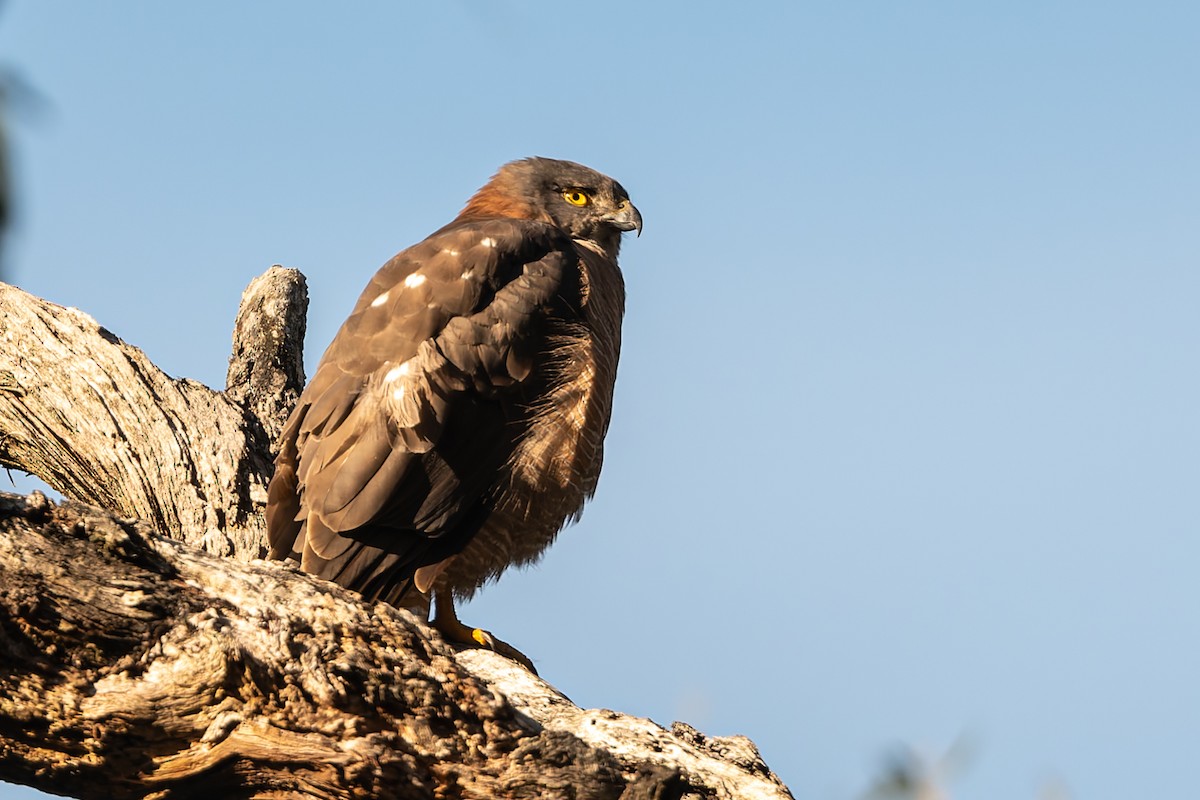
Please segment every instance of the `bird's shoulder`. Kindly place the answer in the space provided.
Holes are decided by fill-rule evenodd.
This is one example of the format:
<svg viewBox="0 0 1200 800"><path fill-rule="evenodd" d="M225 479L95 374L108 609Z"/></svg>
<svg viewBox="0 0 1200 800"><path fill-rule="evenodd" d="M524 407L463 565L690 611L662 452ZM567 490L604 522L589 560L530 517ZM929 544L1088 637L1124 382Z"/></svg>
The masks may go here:
<svg viewBox="0 0 1200 800"><path fill-rule="evenodd" d="M508 218L456 220L394 256L375 275L359 300L356 311L376 301L378 293L403 285L434 283L454 284L461 280L501 285L518 276L524 265L537 262L554 252L568 253L577 258L573 240L562 230L553 225L535 220Z"/></svg>
<svg viewBox="0 0 1200 800"><path fill-rule="evenodd" d="M495 300L497 293L516 281L536 280L557 290L557 283L573 282L572 267L580 258L570 237L556 226L535 220L496 218L455 221L394 256L378 270L361 294L353 310L333 340L322 361L339 366L338 370L359 375L373 372L386 362L413 356L422 342L437 335L454 318L475 315Z"/></svg>

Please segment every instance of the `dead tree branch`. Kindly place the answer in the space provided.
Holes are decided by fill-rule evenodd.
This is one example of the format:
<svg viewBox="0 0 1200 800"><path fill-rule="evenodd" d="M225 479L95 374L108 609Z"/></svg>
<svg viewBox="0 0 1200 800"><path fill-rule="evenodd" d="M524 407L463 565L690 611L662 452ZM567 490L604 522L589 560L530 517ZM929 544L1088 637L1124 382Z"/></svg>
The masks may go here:
<svg viewBox="0 0 1200 800"><path fill-rule="evenodd" d="M55 506L40 495L0 497L0 778L82 798L303 797L326 798L789 798L746 738L711 739L679 722L669 731L645 719L576 707L546 683L491 652L456 652L409 612L363 603L359 597L279 563L260 561L264 488L270 473L270 444L303 383L300 355L306 298L300 273L274 268L249 286L235 328L235 346L225 393L170 377L85 315L0 285L0 462L37 474L74 500Z"/></svg>
<svg viewBox="0 0 1200 800"><path fill-rule="evenodd" d="M66 496L148 522L155 528L219 555L264 556L261 508L271 471L271 445L303 386L302 347L307 306L306 284L298 271L275 267L249 285L237 318L227 391L219 393L191 380L171 378L151 363L140 349L128 345L81 311L52 304L0 283L0 463L38 476Z"/></svg>

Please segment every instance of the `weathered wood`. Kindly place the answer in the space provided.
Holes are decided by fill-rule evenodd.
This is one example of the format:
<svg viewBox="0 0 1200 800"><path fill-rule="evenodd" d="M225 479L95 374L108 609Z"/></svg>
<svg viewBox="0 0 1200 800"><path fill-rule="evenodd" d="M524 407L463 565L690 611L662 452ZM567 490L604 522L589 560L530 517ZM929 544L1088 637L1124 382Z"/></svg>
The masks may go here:
<svg viewBox="0 0 1200 800"><path fill-rule="evenodd" d="M252 560L263 552L261 509L270 472L271 443L304 382L300 360L306 300L300 273L275 267L248 287L235 328L235 346L225 393L171 377L85 315L0 284L0 463L32 472L78 502L0 494L0 778L82 798L303 797L326 798L790 798L746 738L710 739L680 722L667 731L649 720L576 707L544 681L492 652L452 650L421 620L385 605L365 605L359 597L280 563Z"/></svg>
<svg viewBox="0 0 1200 800"><path fill-rule="evenodd" d="M276 441L304 386L303 351L308 301L306 281L299 271L275 266L252 281L243 294L234 326L233 349L227 374L226 396L247 409L262 425L268 442Z"/></svg>
<svg viewBox="0 0 1200 800"><path fill-rule="evenodd" d="M275 267L253 282L245 292L238 316L227 391L219 393L188 379L173 379L154 366L140 349L128 345L81 311L50 303L0 283L0 464L35 474L64 495L149 522L157 530L201 546L215 554L251 558L265 555L261 509L271 471L271 445L303 384L301 355L307 299L304 278L296 271Z"/></svg>
<svg viewBox="0 0 1200 800"><path fill-rule="evenodd" d="M80 504L0 493L0 778L82 798L306 797L327 798L627 798L641 797L788 798L747 739L709 739L678 722L673 731L611 711L578 709L548 684L498 655L477 651L458 654L412 614L381 604L367 607L353 594L276 562L241 562L215 557L154 534L147 525Z"/></svg>

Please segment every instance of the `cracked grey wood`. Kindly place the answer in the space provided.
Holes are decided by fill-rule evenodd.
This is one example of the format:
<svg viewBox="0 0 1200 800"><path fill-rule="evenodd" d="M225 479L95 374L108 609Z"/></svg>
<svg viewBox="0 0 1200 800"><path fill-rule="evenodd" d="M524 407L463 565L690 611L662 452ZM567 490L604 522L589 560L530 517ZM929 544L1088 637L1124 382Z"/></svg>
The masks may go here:
<svg viewBox="0 0 1200 800"><path fill-rule="evenodd" d="M271 445L304 383L300 354L308 298L303 278L297 271L274 267L247 287L238 316L227 391L221 393L188 379L173 379L150 362L141 350L124 342L81 311L49 303L12 286L0 284L0 464L37 475L63 495L150 522L155 527L218 554L247 558L265 555L261 509L271 471Z"/></svg>
<svg viewBox="0 0 1200 800"><path fill-rule="evenodd" d="M0 284L0 462L35 473L75 501L56 506L39 495L0 497L0 778L82 798L361 797L787 798L788 792L743 737L710 738L679 722L670 729L611 711L578 709L552 687L493 653L453 651L421 621L388 605L365 606L358 597L279 563L261 561L263 488L270 473L270 444L304 381L300 361L306 296L300 273L275 267L248 287L235 327L235 346L225 393L168 376L89 317Z"/></svg>

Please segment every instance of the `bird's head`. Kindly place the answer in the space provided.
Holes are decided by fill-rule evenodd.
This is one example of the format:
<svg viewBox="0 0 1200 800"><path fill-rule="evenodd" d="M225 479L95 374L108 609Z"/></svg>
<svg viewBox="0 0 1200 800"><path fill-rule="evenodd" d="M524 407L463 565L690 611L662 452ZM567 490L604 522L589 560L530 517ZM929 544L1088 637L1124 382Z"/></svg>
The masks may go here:
<svg viewBox="0 0 1200 800"><path fill-rule="evenodd" d="M641 215L620 183L594 170L574 162L538 157L531 157L506 164L471 199L459 215L459 219L500 216L534 219L554 224L578 240L594 244L609 255L616 256L622 232L643 230Z"/></svg>

